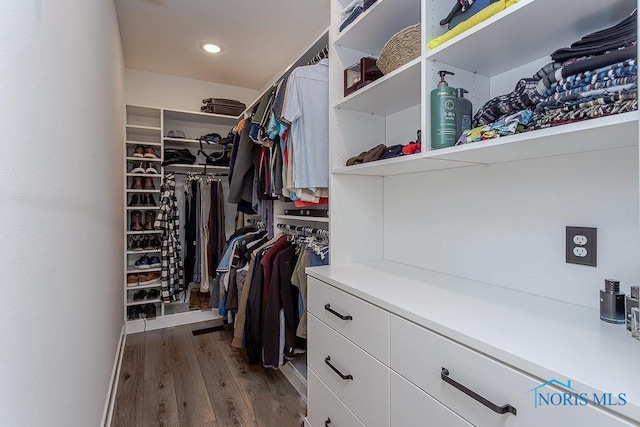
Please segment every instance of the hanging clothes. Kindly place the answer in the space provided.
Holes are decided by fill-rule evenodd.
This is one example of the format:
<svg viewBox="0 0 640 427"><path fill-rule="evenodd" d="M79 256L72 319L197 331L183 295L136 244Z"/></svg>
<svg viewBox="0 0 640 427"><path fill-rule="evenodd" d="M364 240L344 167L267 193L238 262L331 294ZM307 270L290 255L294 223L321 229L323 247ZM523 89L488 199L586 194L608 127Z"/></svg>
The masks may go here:
<svg viewBox="0 0 640 427"><path fill-rule="evenodd" d="M200 216L199 214L200 224L200 239L198 247L200 254L200 292L207 293L209 292L209 281L208 258L208 250L209 246L208 239L209 235L208 228L208 221L204 221L205 215L205 208L204 197L205 189L203 186L198 195L200 207Z"/></svg>
<svg viewBox="0 0 640 427"><path fill-rule="evenodd" d="M173 174L167 173L163 179L161 188L160 207L160 211L157 216L154 226L162 230L161 241L162 272L161 293L162 300L165 302L171 302L176 300L178 296L184 289L184 283L181 254L181 245L179 235L180 223L177 198L175 192L175 178Z"/></svg>
<svg viewBox="0 0 640 427"><path fill-rule="evenodd" d="M215 272L216 268L219 263L222 256L226 239L225 227L224 196L222 183L219 179L211 183L210 192L210 208L208 220L208 267L208 271L211 273Z"/></svg>

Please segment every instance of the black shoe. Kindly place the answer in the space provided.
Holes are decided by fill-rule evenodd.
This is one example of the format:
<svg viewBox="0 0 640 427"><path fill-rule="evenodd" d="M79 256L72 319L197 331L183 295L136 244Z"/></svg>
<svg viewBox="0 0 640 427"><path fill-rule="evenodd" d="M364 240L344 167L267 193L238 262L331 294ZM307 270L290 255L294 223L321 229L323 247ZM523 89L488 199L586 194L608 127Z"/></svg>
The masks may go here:
<svg viewBox="0 0 640 427"><path fill-rule="evenodd" d="M129 249L133 251L140 251L144 249L143 245L144 245L145 241L143 240L147 237L139 236L134 236L129 239L128 244Z"/></svg>
<svg viewBox="0 0 640 427"><path fill-rule="evenodd" d="M150 206L155 207L156 205L153 195L153 194L144 193L143 196L144 202L143 200L143 205L146 206Z"/></svg>
<svg viewBox="0 0 640 427"><path fill-rule="evenodd" d="M140 291L135 292L133 296L133 301L137 301L145 299L145 296L146 298L148 294L147 291L143 290L138 290Z"/></svg>
<svg viewBox="0 0 640 427"><path fill-rule="evenodd" d="M135 320L139 319L141 314L141 310L140 306L132 306L127 308L128 320Z"/></svg>
<svg viewBox="0 0 640 427"><path fill-rule="evenodd" d="M146 299L151 300L158 299L160 295L160 292L156 289L152 289L147 292L147 294ZM135 299L135 296L134 297Z"/></svg>
<svg viewBox="0 0 640 427"><path fill-rule="evenodd" d="M151 303L144 305L144 312L146 319L152 319L156 317L156 308L155 304Z"/></svg>
<svg viewBox="0 0 640 427"><path fill-rule="evenodd" d="M142 198L140 194L133 194L130 201L128 205L130 207L136 207L143 206L143 202ZM147 196L147 194L144 195Z"/></svg>

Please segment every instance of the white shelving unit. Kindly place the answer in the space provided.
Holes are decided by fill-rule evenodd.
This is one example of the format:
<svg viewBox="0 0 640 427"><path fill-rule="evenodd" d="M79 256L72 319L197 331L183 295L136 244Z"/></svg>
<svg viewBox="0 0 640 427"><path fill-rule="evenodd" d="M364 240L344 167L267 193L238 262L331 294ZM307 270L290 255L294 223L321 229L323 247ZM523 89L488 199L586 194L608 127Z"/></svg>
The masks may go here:
<svg viewBox="0 0 640 427"><path fill-rule="evenodd" d="M214 132L224 137L238 121L237 117L142 106L127 105L125 124L125 151L127 155L124 160L124 167L126 204L132 194L153 194L156 206L124 206L126 221L124 227L125 246L123 251L125 270L123 274L125 311L124 315L127 322L127 333L132 333L219 318L213 311L188 311L188 304L171 304L169 310L165 310L166 304L160 299L133 301L133 294L140 289L161 289L161 281L147 285L127 286L127 274L161 273L161 268L141 269L133 268L135 261L143 255L160 257L161 253L160 249L133 251L128 248L128 239L134 236L160 236L161 230L130 231L130 216L132 211L158 211L161 180L166 170L183 171L191 170L200 171L206 170L204 165L171 165L165 168L161 166L165 145L174 148L187 148L192 149L198 146L198 142L195 138ZM156 307L156 318L145 320L128 320L128 307L140 306L153 303ZM152 162L158 169L159 174L141 174L129 173L132 164L141 162ZM153 178L156 189L152 190L130 190L131 180L136 177ZM130 156L137 145L154 148L158 158L143 158ZM170 138L165 136L172 129L182 130L190 138ZM228 167L205 166L207 171L216 172L228 172ZM219 151L218 146L206 145L205 150ZM198 163L204 160L198 156Z"/></svg>
<svg viewBox="0 0 640 427"><path fill-rule="evenodd" d="M429 287L448 289L448 280L468 280L474 284L455 297L470 303L487 288L501 294L516 293L525 301L533 297L579 309L595 317L589 328L598 324L598 290L608 275L620 276L625 291L640 280L638 269L640 241L639 116L637 111L588 120L440 150L430 150L430 91L437 87L439 69L456 73L446 79L451 87L468 89L474 113L490 99L512 91L519 79L531 76L549 62L552 51L569 45L586 35L618 23L638 7L638 1L580 2L569 0L523 0L431 50L426 43L447 31L438 22L450 12L453 2L441 0L379 0L340 33L340 10L351 3L347 0L332 0L330 39L330 185L331 269L358 272L372 263L400 266L378 282L352 274L332 283L333 275L323 278L351 294L356 282L362 289L361 297L380 309L388 301L377 301L368 294L402 281L399 271L410 270L425 280L424 290L418 282L411 287L409 303L416 311L426 304L439 305ZM385 43L397 32L421 21L421 56L348 96L343 95L343 70L367 56L378 57ZM565 264L565 227L569 225L598 227L599 251L597 268ZM417 129L422 131L422 153L346 167L346 160L381 143L389 146L414 141ZM552 350L530 344L525 333L509 339L531 349L539 366L529 372L553 371L560 376L572 369L562 369L551 360ZM510 318L524 320L533 315L526 304L509 306ZM562 327L581 331L586 325L570 317L549 319ZM352 410L362 401L351 402L342 389L332 389L340 404ZM460 311L454 317L465 325L479 325L469 313ZM332 406L310 396L309 413ZM612 409L611 413L637 417L638 407ZM595 388L611 385L596 374L586 379ZM494 347L496 360L509 360L510 355ZM487 342L464 343L471 348L486 349ZM345 336L354 331L339 325L333 329ZM624 330L611 339L632 339ZM331 305L343 303L337 296ZM355 302L345 307L356 311ZM429 270L442 276L428 276ZM501 332L484 330L489 335Z"/></svg>

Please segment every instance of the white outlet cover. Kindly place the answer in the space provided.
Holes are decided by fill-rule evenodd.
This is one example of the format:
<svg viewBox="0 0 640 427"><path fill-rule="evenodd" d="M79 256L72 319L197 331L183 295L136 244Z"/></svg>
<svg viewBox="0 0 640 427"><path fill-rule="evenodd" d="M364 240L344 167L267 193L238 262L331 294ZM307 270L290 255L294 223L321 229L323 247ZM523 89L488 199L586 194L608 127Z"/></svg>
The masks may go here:
<svg viewBox="0 0 640 427"><path fill-rule="evenodd" d="M588 240L586 236L582 235L575 235L573 239L573 242L577 245L585 246L588 242Z"/></svg>
<svg viewBox="0 0 640 427"><path fill-rule="evenodd" d="M579 257L585 257L587 256L587 252L586 248L582 247L577 247L573 249L574 256L575 255Z"/></svg>

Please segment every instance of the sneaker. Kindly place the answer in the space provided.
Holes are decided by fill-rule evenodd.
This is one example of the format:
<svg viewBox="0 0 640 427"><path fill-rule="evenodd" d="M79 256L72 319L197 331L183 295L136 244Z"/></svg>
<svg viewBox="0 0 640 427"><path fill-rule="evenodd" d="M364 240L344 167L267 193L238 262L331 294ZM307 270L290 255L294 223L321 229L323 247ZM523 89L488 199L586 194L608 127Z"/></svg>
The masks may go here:
<svg viewBox="0 0 640 427"><path fill-rule="evenodd" d="M154 230L155 227L154 227L156 219L156 212L154 211L148 210L150 211L145 211L145 218L144 229L150 231L150 230Z"/></svg>
<svg viewBox="0 0 640 427"><path fill-rule="evenodd" d="M142 158L145 157L145 147L141 145L137 145L134 149L134 151L132 155L132 157Z"/></svg>
<svg viewBox="0 0 640 427"><path fill-rule="evenodd" d="M138 210L132 210L130 216L130 230L133 231L141 231L145 228L143 228L142 217L142 212Z"/></svg>
<svg viewBox="0 0 640 427"><path fill-rule="evenodd" d="M133 251L139 251L144 250L144 237L142 236L134 236L129 239L128 244L128 248Z"/></svg>
<svg viewBox="0 0 640 427"><path fill-rule="evenodd" d="M138 207L143 206L143 198L141 194L133 194L130 201L128 205L130 207Z"/></svg>
<svg viewBox="0 0 640 427"><path fill-rule="evenodd" d="M145 256L142 256L135 262L134 267L136 269L150 269L151 265L150 260L148 256L144 255Z"/></svg>
<svg viewBox="0 0 640 427"><path fill-rule="evenodd" d="M149 162L147 162L146 165L145 173L150 174L157 174L159 173L156 166L153 164Z"/></svg>
<svg viewBox="0 0 640 427"><path fill-rule="evenodd" d="M130 287L134 287L138 285L139 283L139 274L128 274L127 277L127 286Z"/></svg>
<svg viewBox="0 0 640 427"><path fill-rule="evenodd" d="M138 174L142 174L146 173L147 169L145 169L144 164L141 162L137 163L135 163L132 165L132 169L130 169L128 173Z"/></svg>
<svg viewBox="0 0 640 427"><path fill-rule="evenodd" d="M140 306L132 306L127 308L127 314L128 320L135 320L139 319L142 311Z"/></svg>
<svg viewBox="0 0 640 427"><path fill-rule="evenodd" d="M152 319L156 317L156 308L155 304L151 303L144 305L144 314L146 319Z"/></svg>
<svg viewBox="0 0 640 427"><path fill-rule="evenodd" d="M147 250L157 250L161 248L160 240L159 239L156 235L151 235L153 236L148 236L146 242L145 240L144 249Z"/></svg>
<svg viewBox="0 0 640 427"><path fill-rule="evenodd" d="M133 296L133 301L137 301L145 299L145 297L147 297L148 292L144 290L140 290L136 292L135 292Z"/></svg>
<svg viewBox="0 0 640 427"><path fill-rule="evenodd" d="M153 178L147 177L145 177L143 181L142 178L141 181L142 189L147 190L155 190L155 186L154 183ZM139 179L141 178L133 178L135 179Z"/></svg>
<svg viewBox="0 0 640 427"><path fill-rule="evenodd" d="M149 258L150 262L150 267L153 268L160 268L161 266L161 261L159 257L157 256L153 256Z"/></svg>
<svg viewBox="0 0 640 427"><path fill-rule="evenodd" d="M158 272L152 272L150 273L143 273L139 274L139 284L142 285L149 285L160 281L162 275Z"/></svg>
<svg viewBox="0 0 640 427"><path fill-rule="evenodd" d="M151 300L158 299L160 295L160 293L158 289L152 289L147 292L146 300Z"/></svg>
<svg viewBox="0 0 640 427"><path fill-rule="evenodd" d="M146 193L143 196L143 205L146 206L150 206L155 207L156 205L153 195L154 194L150 194Z"/></svg>
<svg viewBox="0 0 640 427"><path fill-rule="evenodd" d="M144 148L144 152L143 157L147 158L151 158L156 159L158 158L156 153L153 147L148 146Z"/></svg>

